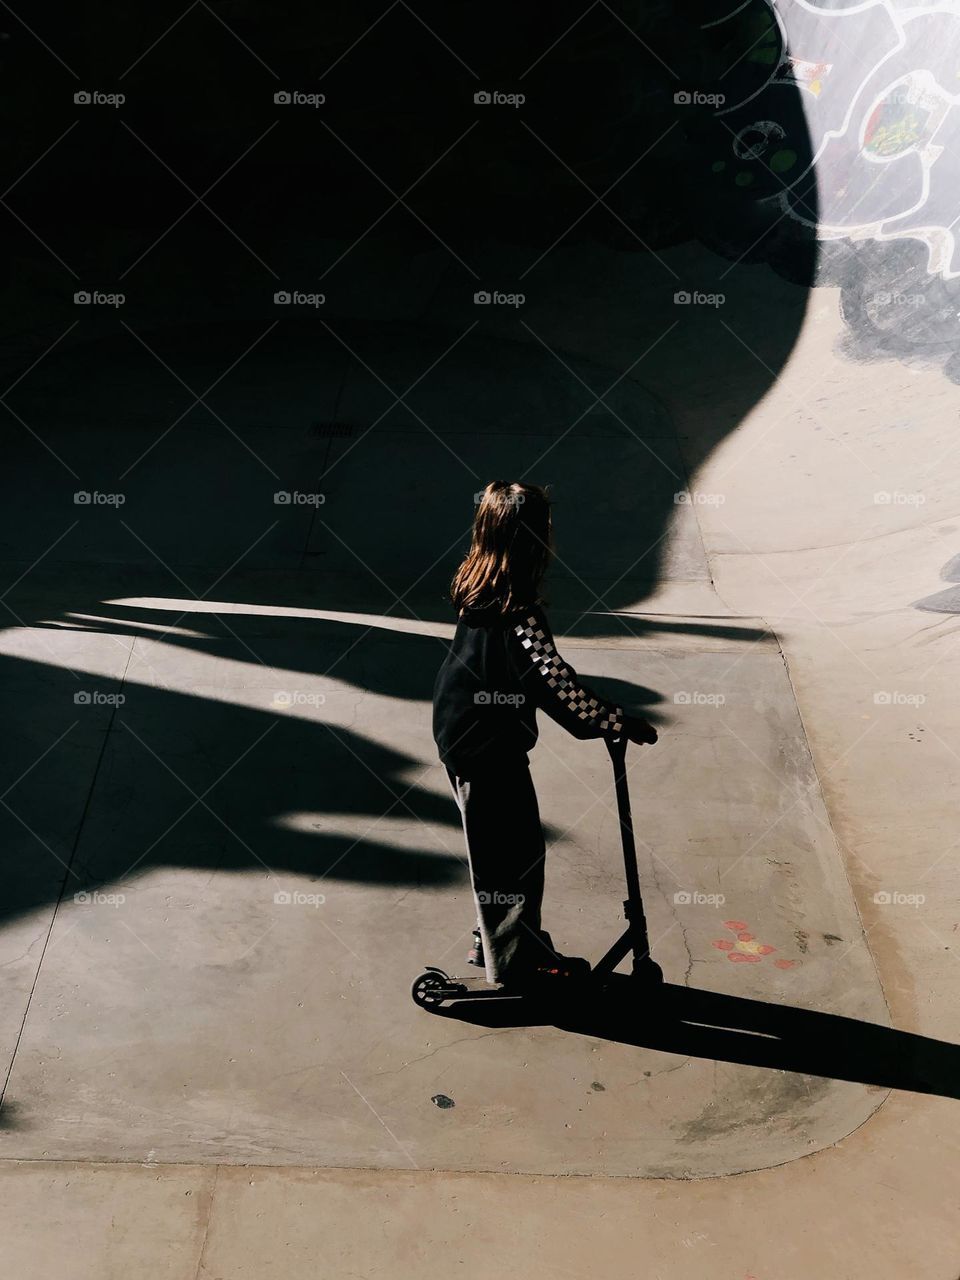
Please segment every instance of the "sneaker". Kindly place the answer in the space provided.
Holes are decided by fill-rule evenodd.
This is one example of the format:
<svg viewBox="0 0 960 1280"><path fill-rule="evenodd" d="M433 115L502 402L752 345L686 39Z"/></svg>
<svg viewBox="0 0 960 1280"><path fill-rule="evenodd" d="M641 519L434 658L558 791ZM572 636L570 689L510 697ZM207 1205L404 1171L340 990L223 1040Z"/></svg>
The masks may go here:
<svg viewBox="0 0 960 1280"><path fill-rule="evenodd" d="M467 964L480 967L485 967L485 962L484 958L481 934L479 928L473 930L473 944L467 955Z"/></svg>
<svg viewBox="0 0 960 1280"><path fill-rule="evenodd" d="M591 970L589 962L585 958L556 955L537 963L527 964L505 978L501 985L510 988L539 988L552 987L558 982L575 983L582 982L589 977Z"/></svg>

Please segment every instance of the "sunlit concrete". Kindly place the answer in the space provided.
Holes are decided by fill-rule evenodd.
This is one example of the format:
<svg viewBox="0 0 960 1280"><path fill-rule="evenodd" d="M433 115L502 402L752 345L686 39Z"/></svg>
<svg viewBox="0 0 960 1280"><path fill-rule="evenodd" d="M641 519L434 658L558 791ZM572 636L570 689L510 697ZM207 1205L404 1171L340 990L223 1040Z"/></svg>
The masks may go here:
<svg viewBox="0 0 960 1280"><path fill-rule="evenodd" d="M372 483L342 437L324 455L357 538L365 502L392 503L396 538L366 546L362 563L299 512L236 569L230 566L276 516L268 486L264 525L231 518L193 564L190 528L166 532L158 489L143 547L114 524L81 541L66 586L55 553L16 584L3 649L24 719L37 722L35 749L11 774L9 834L29 866L5 933L3 1052L11 1070L3 1108L4 1261L28 1275L80 1253L71 1275L120 1275L149 1257L156 1276L297 1275L329 1270L434 1275L499 1265L581 1275L697 1277L718 1269L757 1277L951 1275L959 1244L951 1189L960 1170L949 1086L911 1041L912 1086L891 1090L893 1066L851 1063L844 1047L794 1045L794 1070L549 1027L493 1028L428 1017L408 1003L407 984L421 963L459 956L471 923L455 812L431 754L426 687L448 621L440 598L446 566L399 553L401 528L427 547L426 490L410 489L431 434L412 422L384 422ZM711 501L678 506L653 592L623 573L624 506L609 564L600 539L571 538L581 562L561 564L553 586L557 628L578 668L649 708L663 728L661 745L636 757L632 777L654 946L672 983L956 1042L955 835L957 723L952 615L917 611L955 550L960 499L940 415L952 392L937 370L870 365L868 378L837 355L836 295L820 289L780 381L747 413L720 381L714 399L691 404L665 362L635 369L637 421L689 460L721 411L740 423L686 479ZM604 755L547 729L535 765L552 850L548 905L557 938L594 956L617 931L621 890ZM651 318L633 315L627 256L599 251L556 268L590 280L576 327L547 314L529 320L546 343L613 381L641 350ZM318 452L291 428L284 463L289 483L316 483ZM37 555L76 514L35 504L28 518ZM730 963L728 919L776 949L758 963ZM559 488L602 453L557 450ZM629 496L624 438L613 432L615 495ZM92 683L126 703L76 706L72 695ZM589 588L605 576L623 620L603 614ZM673 902L685 890L725 894L724 908ZM428 318L431 334L453 329L442 291ZM725 694L723 706L674 702L688 690ZM323 895L324 903L274 903L276 891ZM877 492L924 493L924 503L875 502ZM510 435L497 434L488 457L506 467ZM524 460L542 446L536 432L516 430ZM561 403L576 381L555 361ZM358 389L357 417L370 414L371 396ZM429 1099L441 1091L457 1104L442 1112ZM194 532L217 522L195 510Z"/></svg>

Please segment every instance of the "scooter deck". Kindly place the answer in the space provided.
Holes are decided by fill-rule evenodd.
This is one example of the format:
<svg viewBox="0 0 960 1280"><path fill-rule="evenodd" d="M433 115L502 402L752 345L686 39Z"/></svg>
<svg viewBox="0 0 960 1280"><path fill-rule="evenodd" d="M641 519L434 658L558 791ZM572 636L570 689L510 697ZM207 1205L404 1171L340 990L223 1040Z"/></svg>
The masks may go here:
<svg viewBox="0 0 960 1280"><path fill-rule="evenodd" d="M640 974L630 975L594 971L581 979L517 988L494 986L481 977L462 978L430 966L413 981L411 992L414 1002L423 1008L436 1010L450 1003L472 1002L486 1000L566 1001L588 996L595 996L619 981L634 981L641 984L644 990L653 992L662 985L662 975L657 965L651 965L649 970Z"/></svg>
<svg viewBox="0 0 960 1280"><path fill-rule="evenodd" d="M436 967L429 967L413 981L411 992L414 1002L423 1007L438 1007L450 1001L469 1001L491 999L521 999L525 992L506 989L489 983L481 976L462 977L450 975Z"/></svg>

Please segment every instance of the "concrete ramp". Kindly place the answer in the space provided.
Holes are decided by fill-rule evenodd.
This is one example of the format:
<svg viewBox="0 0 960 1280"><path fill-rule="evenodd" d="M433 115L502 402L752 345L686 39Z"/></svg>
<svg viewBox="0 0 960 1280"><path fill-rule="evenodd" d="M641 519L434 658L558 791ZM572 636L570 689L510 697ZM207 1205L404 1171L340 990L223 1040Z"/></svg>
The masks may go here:
<svg viewBox="0 0 960 1280"><path fill-rule="evenodd" d="M363 625L232 611L227 632L200 604L143 608L144 620L206 635L205 653L163 640L104 635L72 639L72 665L108 668L91 684L108 695L117 651L126 649L124 696L103 742L79 740L69 769L97 771L74 865L78 888L66 893L53 921L9 1081L6 1156L110 1161L219 1162L692 1177L777 1165L836 1142L863 1122L882 1099L877 1087L777 1069L766 1048L811 1034L793 1007L884 1023L885 1008L823 805L781 652L754 620L678 619L670 642L644 636L638 620L608 618L592 641L562 646L587 679L652 710L665 730L657 750L631 752L630 773L651 939L671 985L673 1018L659 1024L628 992L606 1009L571 1010L560 1027L528 1011L521 1025L494 1022L421 1013L409 1001L409 982L426 962L460 970L473 921L457 814L432 751L428 704L416 694L440 653L437 639L368 615ZM533 761L550 848L545 920L561 948L597 958L620 932L623 883L610 765L600 743L576 743L547 721ZM16 927L33 964L51 922L51 907L37 902ZM29 989L27 970L15 994L22 1015ZM5 1047L11 1054L19 1020L10 1015Z"/></svg>

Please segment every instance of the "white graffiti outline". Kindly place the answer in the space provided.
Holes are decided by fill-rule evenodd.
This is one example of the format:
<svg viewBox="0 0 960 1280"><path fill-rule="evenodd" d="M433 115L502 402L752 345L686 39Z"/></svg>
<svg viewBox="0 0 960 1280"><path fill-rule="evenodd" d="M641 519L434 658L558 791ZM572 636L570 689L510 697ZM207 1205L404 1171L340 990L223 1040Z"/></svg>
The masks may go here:
<svg viewBox="0 0 960 1280"><path fill-rule="evenodd" d="M934 16L960 17L960 0L948 0L896 10L888 0L868 0L844 9L826 9L811 0L764 0L780 32L781 56L763 83L743 99L716 112L717 118L741 109L769 89L780 87L796 92L807 87L781 73L790 66L791 30L797 26L788 15L799 10L818 19L839 20L880 9L889 23L894 42L890 49L872 65L855 90L839 127L824 130L807 165L782 191L763 198L759 203L776 205L797 222L815 229L818 237L827 240L847 239L854 242L866 240L889 241L907 238L916 239L927 247L929 272L949 279L960 275L960 269L950 269L956 245L953 229L960 215L946 226L938 224L909 228L899 225L920 211L929 198L931 189L930 170L945 148L933 141L946 121L950 108L960 104L960 95L947 92L928 69L920 67L898 75L881 91L870 89L884 65L902 53L908 44L909 22ZM791 191L812 173L817 181L817 166L830 144L848 136L858 110L863 119L859 132L859 152L865 161L882 167L913 153L920 159L921 193L912 207L857 226L814 221L802 214L791 200ZM866 126L877 108L897 85L907 83L913 89L922 86L944 106L922 145L912 147L888 159L873 156L864 150ZM829 35L861 64L863 60L837 33L838 29L831 20ZM747 6L742 5L727 15L704 26L714 26L733 17ZM803 55L803 37L798 37L798 55ZM869 90L872 95L866 111L862 105ZM872 187L868 187L861 198L866 198ZM801 98L805 116L810 117Z"/></svg>

